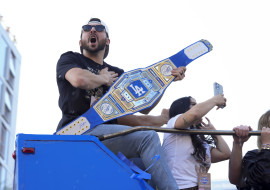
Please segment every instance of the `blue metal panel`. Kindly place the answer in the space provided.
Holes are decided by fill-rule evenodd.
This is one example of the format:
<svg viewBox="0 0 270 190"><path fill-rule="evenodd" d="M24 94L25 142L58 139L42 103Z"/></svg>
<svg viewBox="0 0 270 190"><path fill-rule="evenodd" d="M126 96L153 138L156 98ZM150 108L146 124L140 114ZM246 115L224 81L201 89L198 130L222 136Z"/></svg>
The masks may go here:
<svg viewBox="0 0 270 190"><path fill-rule="evenodd" d="M130 178L130 176L135 173L124 163L101 143L96 137L83 135L78 136L72 135L36 135L18 134L16 141L16 155L15 178L15 189L20 190L58 190L62 189L69 190L69 189L76 190L92 189L103 190L113 189L122 190L133 190L152 189L147 183L145 187L139 180ZM35 148L35 153L22 153L23 148Z"/></svg>

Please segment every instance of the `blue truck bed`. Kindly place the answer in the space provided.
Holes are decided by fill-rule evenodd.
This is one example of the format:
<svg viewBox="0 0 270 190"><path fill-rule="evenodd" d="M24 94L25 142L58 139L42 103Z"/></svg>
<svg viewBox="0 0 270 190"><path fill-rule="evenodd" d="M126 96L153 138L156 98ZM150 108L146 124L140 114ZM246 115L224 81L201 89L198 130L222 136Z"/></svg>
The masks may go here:
<svg viewBox="0 0 270 190"><path fill-rule="evenodd" d="M15 152L16 156L14 182L14 189L19 190L87 190L110 190L132 190L153 189L148 184L137 179L131 178L134 173L134 171L102 144L96 137L84 135L77 136L73 135L44 135L18 134L16 140L16 148Z"/></svg>

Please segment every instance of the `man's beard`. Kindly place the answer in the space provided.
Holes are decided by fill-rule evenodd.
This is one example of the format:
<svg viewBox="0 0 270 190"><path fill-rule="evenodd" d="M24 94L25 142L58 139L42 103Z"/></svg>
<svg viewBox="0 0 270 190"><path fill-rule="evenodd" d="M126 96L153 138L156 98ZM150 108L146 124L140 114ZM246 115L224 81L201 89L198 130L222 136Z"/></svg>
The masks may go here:
<svg viewBox="0 0 270 190"><path fill-rule="evenodd" d="M95 54L102 50L104 50L104 49L106 45L106 39L105 39L103 40L102 40L99 42L97 47L95 48L90 48L88 42L82 41L82 45L81 48L85 50L89 53L91 54Z"/></svg>

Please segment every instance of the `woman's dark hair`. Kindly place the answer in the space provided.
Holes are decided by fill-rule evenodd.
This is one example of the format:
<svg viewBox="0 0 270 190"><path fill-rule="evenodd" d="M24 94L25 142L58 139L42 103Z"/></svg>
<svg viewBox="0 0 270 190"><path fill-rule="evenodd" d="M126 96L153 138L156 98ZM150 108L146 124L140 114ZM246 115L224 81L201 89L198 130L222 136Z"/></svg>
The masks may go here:
<svg viewBox="0 0 270 190"><path fill-rule="evenodd" d="M191 138L194 149L194 151L192 154L195 158L202 161L202 162L206 160L206 149L203 145L203 142L206 142L208 144L215 145L214 139L210 136L205 137L205 136L200 134L194 135L190 134ZM186 96L188 97L183 97L176 100L171 104L169 111L169 116L170 118L174 117L179 114L182 114L186 112L190 109L191 103L191 96ZM200 125L196 125L198 126L190 126L190 129L199 129Z"/></svg>
<svg viewBox="0 0 270 190"><path fill-rule="evenodd" d="M181 114L187 112L190 108L191 103L191 99L192 97L190 96L186 96L188 97L183 97L176 100L171 104L169 111L169 116L170 118L174 117L179 114Z"/></svg>

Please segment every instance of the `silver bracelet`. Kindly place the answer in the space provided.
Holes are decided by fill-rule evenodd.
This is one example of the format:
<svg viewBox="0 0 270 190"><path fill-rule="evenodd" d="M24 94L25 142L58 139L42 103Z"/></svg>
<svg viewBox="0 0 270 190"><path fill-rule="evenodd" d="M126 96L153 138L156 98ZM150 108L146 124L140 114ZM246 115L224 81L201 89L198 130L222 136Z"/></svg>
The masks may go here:
<svg viewBox="0 0 270 190"><path fill-rule="evenodd" d="M266 149L270 150L270 144L262 144L262 148L260 149Z"/></svg>

